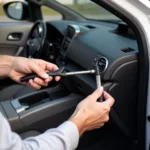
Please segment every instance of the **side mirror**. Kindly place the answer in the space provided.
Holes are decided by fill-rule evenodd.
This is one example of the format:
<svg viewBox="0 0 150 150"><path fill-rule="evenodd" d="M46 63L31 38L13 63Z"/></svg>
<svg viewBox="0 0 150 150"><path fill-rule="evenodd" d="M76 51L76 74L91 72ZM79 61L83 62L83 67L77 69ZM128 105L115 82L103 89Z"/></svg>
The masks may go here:
<svg viewBox="0 0 150 150"><path fill-rule="evenodd" d="M5 4L3 8L4 8L5 13L9 18L17 20L29 20L30 18L29 11L30 13L29 8L29 6L27 2L24 2L17 1L13 2L10 2Z"/></svg>

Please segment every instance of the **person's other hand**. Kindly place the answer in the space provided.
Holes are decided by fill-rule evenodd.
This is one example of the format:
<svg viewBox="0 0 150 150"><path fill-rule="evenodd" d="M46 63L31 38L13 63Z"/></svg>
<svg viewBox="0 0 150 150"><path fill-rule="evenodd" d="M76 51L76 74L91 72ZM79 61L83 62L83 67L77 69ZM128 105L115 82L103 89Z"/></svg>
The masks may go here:
<svg viewBox="0 0 150 150"><path fill-rule="evenodd" d="M106 121L107 122L109 119L109 113L111 108L114 103L114 99L106 92L104 92L104 96L105 100L104 102L97 102L97 100L102 94L103 90L97 90L94 92L78 104L78 105L75 111L69 120L75 123L78 128L80 135L81 135L86 131L87 131L98 128L102 127Z"/></svg>
<svg viewBox="0 0 150 150"><path fill-rule="evenodd" d="M33 79L31 79L27 82L25 83L21 83L27 85L37 90L41 88L41 86L47 86L48 84L53 78L47 75L49 74L45 73L49 71L54 71L58 69L58 67L54 64L47 62L43 60L37 59L31 59L20 57L14 57L14 60L11 66L8 76L9 77L15 81L19 83L20 83L20 78L30 73L36 73L40 78L37 77ZM57 81L61 78L59 77L55 77L55 80Z"/></svg>

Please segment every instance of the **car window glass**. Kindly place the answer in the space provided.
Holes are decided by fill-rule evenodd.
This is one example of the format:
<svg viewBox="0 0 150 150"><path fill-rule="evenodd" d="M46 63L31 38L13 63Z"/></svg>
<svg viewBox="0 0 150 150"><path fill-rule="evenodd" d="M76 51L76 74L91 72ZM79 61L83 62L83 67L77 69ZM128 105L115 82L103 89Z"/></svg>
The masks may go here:
<svg viewBox="0 0 150 150"><path fill-rule="evenodd" d="M119 18L118 18L114 15L100 6L90 0L55 0L58 2L62 4L76 12L82 16L86 17L85 18L97 20L119 20Z"/></svg>
<svg viewBox="0 0 150 150"><path fill-rule="evenodd" d="M43 18L45 21L54 20L61 20L62 19L62 15L58 12L48 7L44 6L42 6L41 9Z"/></svg>

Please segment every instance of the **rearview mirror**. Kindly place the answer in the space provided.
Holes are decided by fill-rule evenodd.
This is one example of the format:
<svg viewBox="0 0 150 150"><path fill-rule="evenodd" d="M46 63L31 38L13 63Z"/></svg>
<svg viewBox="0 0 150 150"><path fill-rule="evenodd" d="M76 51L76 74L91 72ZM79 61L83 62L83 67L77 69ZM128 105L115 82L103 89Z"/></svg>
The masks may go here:
<svg viewBox="0 0 150 150"><path fill-rule="evenodd" d="M7 16L12 19L19 20L29 20L30 16L29 18L29 6L27 2L24 2L17 1L13 2L10 2L5 4L4 6L4 10Z"/></svg>

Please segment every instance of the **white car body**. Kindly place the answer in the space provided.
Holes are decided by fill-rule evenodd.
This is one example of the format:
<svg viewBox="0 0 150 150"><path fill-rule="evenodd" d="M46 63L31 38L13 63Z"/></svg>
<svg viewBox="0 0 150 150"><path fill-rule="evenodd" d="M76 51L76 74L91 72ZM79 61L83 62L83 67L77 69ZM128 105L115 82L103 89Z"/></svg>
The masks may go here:
<svg viewBox="0 0 150 150"><path fill-rule="evenodd" d="M145 37L148 50L148 56L150 61L150 1L146 0L108 0L104 2L106 3L110 6L117 10L119 12L123 12L127 15L131 17L133 17L140 27ZM145 117L146 121L146 129L145 133L146 137L145 136L146 141L145 145L146 150L149 150L150 136L150 123L147 118L150 114L150 72L149 73L148 91L147 106L147 113ZM149 70L150 70L150 66L149 65Z"/></svg>

